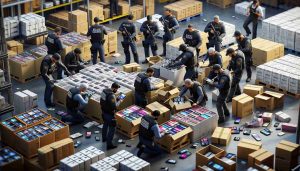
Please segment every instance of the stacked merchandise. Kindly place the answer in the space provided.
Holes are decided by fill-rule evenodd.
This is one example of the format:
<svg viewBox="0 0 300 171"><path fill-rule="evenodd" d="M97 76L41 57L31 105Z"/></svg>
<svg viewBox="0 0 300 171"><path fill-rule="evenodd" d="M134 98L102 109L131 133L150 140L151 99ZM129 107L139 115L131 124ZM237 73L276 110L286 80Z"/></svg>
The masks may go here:
<svg viewBox="0 0 300 171"><path fill-rule="evenodd" d="M70 12L68 16L69 21L68 24L68 31L70 32L74 31L75 32L82 33L86 33L88 29L87 12L79 10L75 10L75 11Z"/></svg>
<svg viewBox="0 0 300 171"><path fill-rule="evenodd" d="M149 15L153 15L155 11L155 1L153 0L145 0L145 14L146 16ZM144 1L142 0L138 0L138 4L141 5L143 5L144 3Z"/></svg>
<svg viewBox="0 0 300 171"><path fill-rule="evenodd" d="M165 9L167 9L171 10L174 16L180 21L185 19L189 17L192 17L198 15L202 13L202 2L193 0L183 0L181 1L175 2L164 6Z"/></svg>
<svg viewBox="0 0 300 171"><path fill-rule="evenodd" d="M24 90L24 91L15 92L14 95L14 104L18 104L15 108L15 113L21 113L37 107L38 95L28 90Z"/></svg>
<svg viewBox="0 0 300 171"><path fill-rule="evenodd" d="M10 38L14 37L19 36L19 24L18 17L8 17L4 18L4 24L5 34L5 38Z"/></svg>
<svg viewBox="0 0 300 171"><path fill-rule="evenodd" d="M230 23L228 23L224 21L222 21L225 27L226 33L225 37L223 38L222 45L224 46L232 44L236 42L235 38L233 37L235 30L235 25Z"/></svg>
<svg viewBox="0 0 300 171"><path fill-rule="evenodd" d="M53 25L59 26L63 28L64 30L68 30L68 21L69 23L68 15L68 11L58 11L60 12L53 13L49 15L47 22L51 23Z"/></svg>
<svg viewBox="0 0 300 171"><path fill-rule="evenodd" d="M214 130L217 126L218 120L218 115L214 112L211 111L206 108L202 107L198 106L200 107L194 107L190 109L184 110L172 116L172 119L174 119L179 122L191 127L193 131L191 135L191 141L193 142L197 141L202 137L210 135Z"/></svg>
<svg viewBox="0 0 300 171"><path fill-rule="evenodd" d="M39 46L30 50L30 54L31 53L36 57L35 64L35 71L37 75L40 75L40 66L45 56L47 56L48 52L47 54L47 47L44 45L40 46Z"/></svg>
<svg viewBox="0 0 300 171"><path fill-rule="evenodd" d="M89 5L89 9L87 9L87 6L83 5L82 5L78 8L83 11L89 12L89 21L90 25L93 25L94 23L94 18L97 17L101 20L104 20L103 10L103 6L99 5L95 3L90 3Z"/></svg>
<svg viewBox="0 0 300 171"><path fill-rule="evenodd" d="M235 4L235 13L239 14L244 15L246 16L248 11L248 9L247 11L248 8L251 4L251 2L244 1L244 2L239 3ZM265 19L266 11L265 13L266 9L264 7L260 7L262 8L263 16L258 19Z"/></svg>
<svg viewBox="0 0 300 171"><path fill-rule="evenodd" d="M21 31L21 35L25 36L29 36L37 34L43 32L47 31L47 29L45 23L45 18L39 15L31 13L27 14L21 15L20 22Z"/></svg>
<svg viewBox="0 0 300 171"><path fill-rule="evenodd" d="M256 78L257 81L268 85L272 85L273 87L281 89L288 92L288 94L294 95L300 93L300 75L298 74L300 69L299 67L300 61L298 56L294 56L294 55L289 54L280 58L264 64L257 67ZM293 61L292 63L290 62Z"/></svg>
<svg viewBox="0 0 300 171"><path fill-rule="evenodd" d="M17 170L23 170L23 162L24 164L23 157L19 154L17 153L13 150L7 147L3 147L5 148L0 149L0 170L4 171Z"/></svg>
<svg viewBox="0 0 300 171"><path fill-rule="evenodd" d="M162 16L163 15L155 14L153 15L152 16L152 21L156 22L158 26L159 32L158 30L157 37L158 37L162 38L164 34L164 29L162 24L159 20ZM146 17L136 20L136 26L139 30L140 29L143 22L147 21L147 18Z"/></svg>
<svg viewBox="0 0 300 171"><path fill-rule="evenodd" d="M234 4L235 1L233 0L208 0L207 2L210 4L212 4L217 6L221 8L227 8Z"/></svg>
<svg viewBox="0 0 300 171"><path fill-rule="evenodd" d="M117 44L118 46L118 42L117 37L118 37L117 33L117 30L111 28L105 27L105 28L108 33L109 34L105 35L105 41L104 46L106 56L108 54L116 53L118 49Z"/></svg>
<svg viewBox="0 0 300 171"><path fill-rule="evenodd" d="M127 1L119 1L118 3L118 7L119 15L127 15L129 12L130 11L129 4Z"/></svg>
<svg viewBox="0 0 300 171"><path fill-rule="evenodd" d="M133 16L133 19L134 21L140 19L144 17L143 8L143 6L139 5L135 5L130 7L130 11Z"/></svg>
<svg viewBox="0 0 300 171"><path fill-rule="evenodd" d="M280 43L283 43L286 48L300 52L300 30L299 26L300 20L300 7L294 7L296 8L291 9L279 14L263 20L262 25L262 37L269 40Z"/></svg>

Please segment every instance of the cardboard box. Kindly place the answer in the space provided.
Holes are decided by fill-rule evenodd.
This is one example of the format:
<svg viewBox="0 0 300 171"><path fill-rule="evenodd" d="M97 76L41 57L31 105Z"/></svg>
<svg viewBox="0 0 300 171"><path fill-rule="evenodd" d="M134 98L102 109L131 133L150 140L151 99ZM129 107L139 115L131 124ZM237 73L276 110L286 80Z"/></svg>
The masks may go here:
<svg viewBox="0 0 300 171"><path fill-rule="evenodd" d="M21 62L22 61L18 61L13 58L9 58L10 72L11 70L10 74L14 76L17 80L26 80L35 76L36 76L34 61L35 60L28 60Z"/></svg>
<svg viewBox="0 0 300 171"><path fill-rule="evenodd" d="M257 164L259 165L261 164L266 165L271 168L273 168L274 160L274 154L273 154L270 152L264 149L260 149L248 155L248 166L250 167L254 167L256 163Z"/></svg>
<svg viewBox="0 0 300 171"><path fill-rule="evenodd" d="M228 128L217 127L214 131L213 135L212 133L211 141L213 144L217 144L227 146L231 138L231 130L232 129Z"/></svg>
<svg viewBox="0 0 300 171"><path fill-rule="evenodd" d="M264 112L262 116L264 122L271 122L272 120L273 113L265 112Z"/></svg>
<svg viewBox="0 0 300 171"><path fill-rule="evenodd" d="M38 105L38 95L37 94L32 92L28 90L25 90L21 92L29 96L29 105L30 109L33 108L37 107Z"/></svg>
<svg viewBox="0 0 300 171"><path fill-rule="evenodd" d="M178 96L179 96L180 91L179 90L177 87L170 85L172 86L167 86L159 90L158 91L158 101L164 104L168 103L170 100Z"/></svg>
<svg viewBox="0 0 300 171"><path fill-rule="evenodd" d="M174 113L176 113L182 110L187 109L192 107L191 103L188 101L185 102L180 104L176 103L174 103L172 99L171 101L170 99L169 104Z"/></svg>
<svg viewBox="0 0 300 171"><path fill-rule="evenodd" d="M280 111L276 113L275 114L275 120L282 122L287 122L287 123L291 121L291 117L287 114L281 111Z"/></svg>
<svg viewBox="0 0 300 171"><path fill-rule="evenodd" d="M297 129L297 125L296 124L286 123L282 123L281 125L283 133L284 132L296 133Z"/></svg>
<svg viewBox="0 0 300 171"><path fill-rule="evenodd" d="M169 120L170 120L171 112L170 114L170 109L169 109L166 107L157 102L154 102L146 106L146 110L147 110L151 113L156 110L160 111L160 115L161 114L158 118L157 122L159 123L157 124L161 124Z"/></svg>
<svg viewBox="0 0 300 171"><path fill-rule="evenodd" d="M23 44L17 41L13 40L5 42L7 43L8 50L10 50L16 52L18 54L22 53L23 51Z"/></svg>
<svg viewBox="0 0 300 171"><path fill-rule="evenodd" d="M224 150L213 145L209 145L207 146L203 148L202 148L196 152L196 167L201 166L207 165L209 161L210 161L215 157L219 157L225 154L225 151ZM214 154L209 157L209 158L204 155L209 152L211 152Z"/></svg>
<svg viewBox="0 0 300 171"><path fill-rule="evenodd" d="M223 166L226 171L236 171L236 156L233 157L229 159L225 157L226 155L226 153L221 153L223 154L217 157L214 157L213 162L214 162L222 166Z"/></svg>
<svg viewBox="0 0 300 171"><path fill-rule="evenodd" d="M135 63L129 63L131 64L127 64L123 65L123 71L131 73L129 72L140 72L141 70L141 66L139 64Z"/></svg>
<svg viewBox="0 0 300 171"><path fill-rule="evenodd" d="M291 161L280 159L282 158L277 158L276 156L275 161L275 169L278 171L285 171L292 170L296 165L297 167L298 161L296 160Z"/></svg>
<svg viewBox="0 0 300 171"><path fill-rule="evenodd" d="M7 163L5 165L1 164L3 165L0 165L0 170L3 171L22 171L24 170L23 165L24 165L24 161L23 156L18 153L14 150L8 147L3 147L3 149L8 149L12 151L17 154L20 158L17 160L11 161Z"/></svg>
<svg viewBox="0 0 300 171"><path fill-rule="evenodd" d="M158 62L162 60L162 57L158 56L150 56L152 57L148 57L147 60L149 63L149 67L150 67Z"/></svg>
<svg viewBox="0 0 300 171"><path fill-rule="evenodd" d="M259 94L260 95L256 95L255 98L255 107L258 108L262 108L269 111L273 111L275 107L274 106L274 98L272 97L266 96Z"/></svg>
<svg viewBox="0 0 300 171"><path fill-rule="evenodd" d="M268 91L266 91L262 94L264 95L271 96L269 97L274 97L274 104L275 108L283 107L284 103L284 94L276 92Z"/></svg>
<svg viewBox="0 0 300 171"><path fill-rule="evenodd" d="M232 99L232 114L238 117L242 117L250 115L253 113L253 105L254 99L251 97L245 94L240 94L242 95L237 96Z"/></svg>
<svg viewBox="0 0 300 171"><path fill-rule="evenodd" d="M283 160L291 161L295 160L297 161L299 153L299 145L285 140L281 140L279 144L277 144L276 149L276 153L275 151L276 157L277 158L279 158Z"/></svg>
<svg viewBox="0 0 300 171"><path fill-rule="evenodd" d="M243 93L244 93L254 98L256 95L261 94L262 94L264 89L263 86L260 86L247 84L247 85L244 86Z"/></svg>
<svg viewBox="0 0 300 171"><path fill-rule="evenodd" d="M85 21L87 21L87 12L80 10L75 10L73 11L68 13L69 21L73 23L81 23Z"/></svg>
<svg viewBox="0 0 300 171"><path fill-rule="evenodd" d="M259 142L252 140L246 139L242 139L239 143L237 149L237 158L238 158L246 160L248 159L248 155L258 150L262 147L262 143L260 142Z"/></svg>

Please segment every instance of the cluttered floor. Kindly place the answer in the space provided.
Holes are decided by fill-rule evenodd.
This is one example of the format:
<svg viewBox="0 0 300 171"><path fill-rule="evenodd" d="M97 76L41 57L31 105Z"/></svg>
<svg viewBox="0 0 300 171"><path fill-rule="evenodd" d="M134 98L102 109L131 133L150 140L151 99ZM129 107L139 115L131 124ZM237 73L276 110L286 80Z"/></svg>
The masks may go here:
<svg viewBox="0 0 300 171"><path fill-rule="evenodd" d="M188 24L192 23L196 29L203 30L208 21L212 20L214 15L219 15L220 19L235 25L237 29L243 31L242 24L246 16L235 14L233 6L224 10L204 2L204 11L203 15L193 18L190 21L180 22L180 28L177 32L175 37L180 37ZM92 134L91 138L79 137L76 141L81 141L81 145L75 149L79 151L84 148L92 145L106 152L107 156L123 149L127 150L135 154L138 152L136 146L138 142L138 138L131 140L128 139L116 132L115 139L116 143L121 139L126 143L119 143L117 149L106 151L106 145L100 141L96 141L95 138L97 136L101 137L101 128L94 126L89 129L84 128L83 125L92 120L86 119L84 124L69 127L72 134L79 132L84 135L86 131L92 131ZM151 170L160 170L161 167L167 167L173 171L184 171L193 170L195 167L195 153L196 149L190 148L190 146L184 147L193 153L191 156L184 160L180 159L176 153L171 155L171 154L164 153L163 155L152 158L149 156L144 156L144 159L151 163ZM273 133L269 136L261 135L263 146L266 149L274 153L276 144L281 140L287 140L295 142L296 136L297 135L288 133L282 136L276 134L281 131L276 131L274 126L275 121L272 121L268 127ZM21 84L17 82L13 81L13 89L16 91L28 89L38 94L39 98L38 104L41 109L47 110L43 102L44 86L42 79L36 79L25 84ZM298 112L300 101L290 97L286 96L283 108L275 111L282 111L290 115L292 118L291 122L296 124L298 119ZM241 138L245 137L252 138L241 133L232 136L229 145L225 147L226 151L232 153L237 153L237 146L238 142L233 140L235 136ZM122 36L118 35L119 42L118 51L121 54L120 57L113 57L106 61L110 64L122 66L120 64L116 64L116 61L124 61L124 56L122 47L120 43L121 37ZM252 115L242 119L241 124L234 124L234 118L228 118L225 124L219 126L229 127L234 126L240 127L244 123L251 120ZM206 87L209 99L206 107L211 110L216 112L215 104L211 99L211 88ZM269 7L266 7L266 17L268 17L282 12L282 10ZM138 53L140 56L140 61L144 60L144 50L140 42L138 45ZM239 160L237 166L237 170L245 170L247 167L247 163ZM106 25L110 27L117 29L124 19L113 21L112 25ZM163 10L163 5L159 3L156 7L156 13L161 14ZM60 117L54 113L65 109L58 107L50 112L54 117ZM173 165L164 163L168 159L172 159L177 160L177 164ZM245 84L246 74L244 71L244 76L241 82L242 88ZM253 128L251 133L259 133L260 128ZM0 120L2 120L10 116L10 115L0 116ZM256 78L252 78L251 84L254 84ZM261 22L259 25L258 34L260 34ZM162 52L162 46L159 46L159 52ZM253 77L255 77L255 69L254 67ZM231 109L231 103L227 106ZM160 39L158 43L163 43ZM94 133L99 130L99 134ZM200 144L197 149L201 148ZM146 67L144 64L144 70Z"/></svg>

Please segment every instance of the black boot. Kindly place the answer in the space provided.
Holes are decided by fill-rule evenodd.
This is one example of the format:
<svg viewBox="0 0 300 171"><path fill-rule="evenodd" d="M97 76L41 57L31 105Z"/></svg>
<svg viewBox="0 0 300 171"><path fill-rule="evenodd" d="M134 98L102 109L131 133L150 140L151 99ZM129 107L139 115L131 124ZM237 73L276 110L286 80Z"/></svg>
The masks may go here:
<svg viewBox="0 0 300 171"><path fill-rule="evenodd" d="M139 57L137 53L135 53L133 54L134 58L134 61L139 64Z"/></svg>

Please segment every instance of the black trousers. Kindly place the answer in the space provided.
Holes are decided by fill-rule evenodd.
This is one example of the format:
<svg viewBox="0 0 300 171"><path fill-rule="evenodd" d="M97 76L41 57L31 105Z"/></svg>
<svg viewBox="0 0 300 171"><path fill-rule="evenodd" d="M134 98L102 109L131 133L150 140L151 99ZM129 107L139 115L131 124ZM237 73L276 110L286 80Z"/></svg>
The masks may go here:
<svg viewBox="0 0 300 171"><path fill-rule="evenodd" d="M243 25L244 28L247 34L251 34L251 32L248 26L250 26L248 25L252 22L253 27L252 28L252 39L254 39L258 36L257 35L258 19L253 16L249 15L251 16L248 16Z"/></svg>
<svg viewBox="0 0 300 171"><path fill-rule="evenodd" d="M114 14L118 15L118 0L110 0L110 16L112 19L113 15Z"/></svg>

